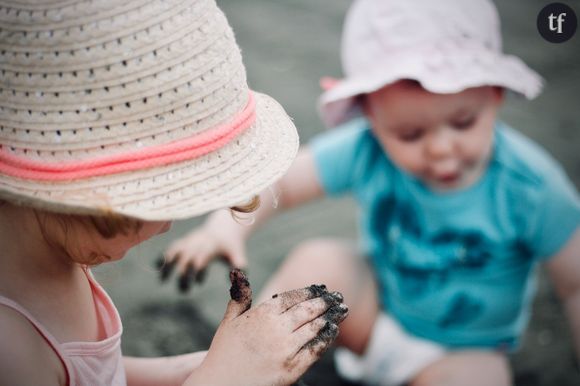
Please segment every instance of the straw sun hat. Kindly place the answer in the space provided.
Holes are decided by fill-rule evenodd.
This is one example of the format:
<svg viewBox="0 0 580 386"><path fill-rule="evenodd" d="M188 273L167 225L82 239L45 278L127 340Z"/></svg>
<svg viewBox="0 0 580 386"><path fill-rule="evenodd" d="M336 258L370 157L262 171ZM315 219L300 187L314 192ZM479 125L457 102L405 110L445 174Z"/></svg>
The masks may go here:
<svg viewBox="0 0 580 386"><path fill-rule="evenodd" d="M0 198L21 204L62 212L85 214L96 214L108 211L146 220L182 219L243 202L281 176L293 160L299 144L296 129L281 107L269 97L249 90L239 50L228 22L213 0L43 0L0 0Z"/></svg>

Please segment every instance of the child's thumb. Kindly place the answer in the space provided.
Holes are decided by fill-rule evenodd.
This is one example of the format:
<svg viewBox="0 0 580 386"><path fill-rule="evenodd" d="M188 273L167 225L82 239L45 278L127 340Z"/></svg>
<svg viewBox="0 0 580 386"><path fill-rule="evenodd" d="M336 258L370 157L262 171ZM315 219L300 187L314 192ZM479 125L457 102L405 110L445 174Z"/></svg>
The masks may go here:
<svg viewBox="0 0 580 386"><path fill-rule="evenodd" d="M231 253L229 257L231 265L235 268L242 269L242 270L247 268L247 258L243 249L241 250L235 251Z"/></svg>
<svg viewBox="0 0 580 386"><path fill-rule="evenodd" d="M224 317L226 320L234 318L242 314L250 308L252 301L252 291L248 279L242 270L235 268L230 271L230 278L231 284L230 293L231 299L228 304Z"/></svg>

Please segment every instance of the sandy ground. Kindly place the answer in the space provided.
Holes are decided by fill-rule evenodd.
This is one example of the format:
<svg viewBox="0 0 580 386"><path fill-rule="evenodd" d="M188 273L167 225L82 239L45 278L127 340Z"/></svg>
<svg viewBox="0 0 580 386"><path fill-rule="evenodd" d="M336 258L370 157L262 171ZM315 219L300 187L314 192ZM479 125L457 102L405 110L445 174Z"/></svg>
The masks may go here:
<svg viewBox="0 0 580 386"><path fill-rule="evenodd" d="M242 48L251 87L271 95L280 101L294 119L304 143L323 128L315 111L315 102L319 93L318 80L323 75L340 76L338 49L342 19L349 2L345 0L322 1L302 0L222 0L218 2L228 16ZM227 269L219 264L211 265L205 284L195 287L189 295L178 295L173 282L160 286L152 263L172 239L179 237L198 223L199 219L174 224L171 232L136 248L120 263L99 268L96 273L118 306L124 320L125 331L123 349L126 354L144 356L179 354L207 348L225 307L228 296ZM532 0L508 0L498 4L503 26L505 51L519 56L546 78L547 85L543 94L532 103L511 97L502 112L502 118L547 148L563 165L576 185L580 187L580 117L577 92L580 88L580 31L572 40L560 45L547 43L538 34L535 26L537 13L548 1ZM560 305L543 273L541 274L539 294L535 303L533 319L522 350L512 358L516 384L521 386L580 385L580 374L575 366L570 334ZM259 290L269 275L293 246L306 238L328 235L354 238L356 234L354 203L349 199L321 201L280 216L252 237L248 247L251 258L250 279L255 289ZM303 379L309 385L340 385L328 353ZM580 17L580 1L568 1L576 10Z"/></svg>

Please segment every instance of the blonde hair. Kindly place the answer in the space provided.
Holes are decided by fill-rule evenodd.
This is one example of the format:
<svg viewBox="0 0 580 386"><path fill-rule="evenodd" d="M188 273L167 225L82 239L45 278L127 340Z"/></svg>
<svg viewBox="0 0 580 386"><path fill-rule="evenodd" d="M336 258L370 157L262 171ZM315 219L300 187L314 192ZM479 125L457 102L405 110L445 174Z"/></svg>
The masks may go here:
<svg viewBox="0 0 580 386"><path fill-rule="evenodd" d="M233 212L246 213L250 213L253 212L259 208L260 204L260 198L257 194L255 196L251 198L249 202L245 204L232 207L230 209L232 212L232 214L234 214Z"/></svg>

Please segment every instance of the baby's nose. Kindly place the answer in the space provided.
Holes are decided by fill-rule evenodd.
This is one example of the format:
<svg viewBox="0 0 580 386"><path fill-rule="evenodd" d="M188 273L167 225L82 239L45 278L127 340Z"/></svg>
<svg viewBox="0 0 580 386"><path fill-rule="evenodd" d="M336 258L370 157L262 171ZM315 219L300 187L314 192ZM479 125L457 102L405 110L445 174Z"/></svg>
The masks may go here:
<svg viewBox="0 0 580 386"><path fill-rule="evenodd" d="M453 154L454 150L454 145L453 141L452 136L447 133L443 130L433 133L427 138L426 147L426 151L429 158L434 159L440 159L448 157Z"/></svg>

